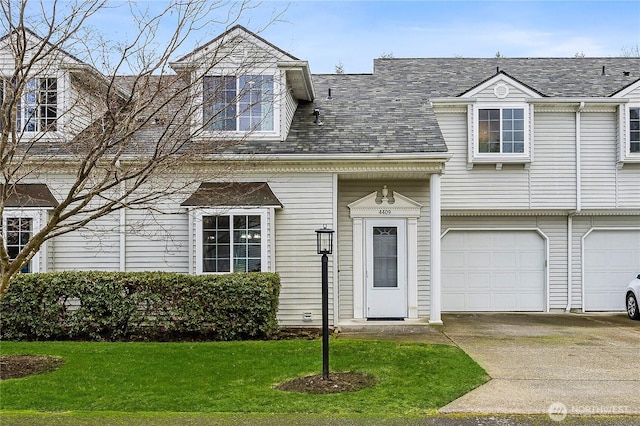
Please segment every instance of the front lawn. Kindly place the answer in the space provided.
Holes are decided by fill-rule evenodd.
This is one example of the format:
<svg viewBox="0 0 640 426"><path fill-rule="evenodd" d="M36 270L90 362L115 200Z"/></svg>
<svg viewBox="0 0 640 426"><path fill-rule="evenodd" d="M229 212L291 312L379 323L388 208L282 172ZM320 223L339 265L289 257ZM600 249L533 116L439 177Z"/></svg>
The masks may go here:
<svg viewBox="0 0 640 426"><path fill-rule="evenodd" d="M62 367L53 372L21 378L0 381L0 410L107 412L298 413L365 413L412 414L425 413L444 405L488 380L486 373L461 350L453 346L366 340L331 339L330 371L355 371L375 376L377 385L360 391L321 395L284 392L274 389L274 385L299 376L320 373L322 368L321 341L306 340L182 343L11 342L0 342L0 354L37 354L61 357L66 361Z"/></svg>

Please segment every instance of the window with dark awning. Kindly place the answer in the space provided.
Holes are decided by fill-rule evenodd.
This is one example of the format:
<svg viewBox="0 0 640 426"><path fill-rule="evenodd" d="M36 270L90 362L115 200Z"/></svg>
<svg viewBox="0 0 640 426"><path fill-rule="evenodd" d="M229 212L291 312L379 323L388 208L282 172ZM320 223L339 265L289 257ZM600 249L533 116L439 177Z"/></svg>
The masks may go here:
<svg viewBox="0 0 640 426"><path fill-rule="evenodd" d="M202 183L198 189L186 200L180 205L185 206L209 206L214 207L218 206L233 207L270 207L283 208L282 204L272 191L267 182L217 182L215 183Z"/></svg>
<svg viewBox="0 0 640 426"><path fill-rule="evenodd" d="M43 184L18 184L10 186L9 190L8 197L5 203L5 207L18 208L22 207L41 208L52 208L58 206L58 202L50 191L47 185ZM0 184L0 190L4 191L4 186Z"/></svg>

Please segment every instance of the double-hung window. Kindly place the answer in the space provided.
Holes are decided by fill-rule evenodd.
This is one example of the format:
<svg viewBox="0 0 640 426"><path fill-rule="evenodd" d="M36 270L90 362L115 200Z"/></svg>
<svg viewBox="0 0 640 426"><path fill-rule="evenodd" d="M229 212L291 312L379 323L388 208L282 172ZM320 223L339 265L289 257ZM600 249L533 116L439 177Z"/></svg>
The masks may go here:
<svg viewBox="0 0 640 426"><path fill-rule="evenodd" d="M35 211L18 211L6 210L2 219L1 231L10 260L14 260L20 252L27 244L34 232L39 226L39 213ZM31 261L22 268L23 273L39 272L39 259L36 255Z"/></svg>
<svg viewBox="0 0 640 426"><path fill-rule="evenodd" d="M218 214L214 211L199 211L196 216L196 255L197 273L261 272L266 270L266 230L267 212L263 209L243 209L224 212Z"/></svg>
<svg viewBox="0 0 640 426"><path fill-rule="evenodd" d="M640 154L640 107L630 107L629 110L629 154Z"/></svg>
<svg viewBox="0 0 640 426"><path fill-rule="evenodd" d="M274 130L274 80L272 75L244 75L240 76L204 76L203 105L203 121L205 130L212 131L240 131L245 132L252 131L265 132Z"/></svg>
<svg viewBox="0 0 640 426"><path fill-rule="evenodd" d="M524 153L525 143L525 127L524 108L490 108L490 109L478 109L478 153Z"/></svg>
<svg viewBox="0 0 640 426"><path fill-rule="evenodd" d="M44 132L57 130L58 109L57 78L34 78L27 81L25 85L24 90L17 106L17 113L16 122L18 131L31 132Z"/></svg>

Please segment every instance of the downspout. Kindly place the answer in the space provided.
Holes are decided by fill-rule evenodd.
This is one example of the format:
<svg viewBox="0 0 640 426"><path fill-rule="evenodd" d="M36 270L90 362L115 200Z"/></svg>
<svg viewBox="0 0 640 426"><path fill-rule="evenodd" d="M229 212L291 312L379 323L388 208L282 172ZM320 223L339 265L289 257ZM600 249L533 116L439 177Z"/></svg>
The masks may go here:
<svg viewBox="0 0 640 426"><path fill-rule="evenodd" d="M567 290L567 305L565 311L570 313L572 306L572 290L573 270L572 266L573 260L572 242L573 230L573 217L581 212L581 113L585 107L585 102L581 101L576 111L575 133L576 149L576 206L575 211L570 213L567 218L567 277L568 281Z"/></svg>
<svg viewBox="0 0 640 426"><path fill-rule="evenodd" d="M120 247L119 254L119 269L122 273L126 271L126 210L124 206L119 210L119 243ZM124 196L126 192L126 185L123 180L120 184L121 196ZM120 162L118 159L116 163L116 168L120 170Z"/></svg>

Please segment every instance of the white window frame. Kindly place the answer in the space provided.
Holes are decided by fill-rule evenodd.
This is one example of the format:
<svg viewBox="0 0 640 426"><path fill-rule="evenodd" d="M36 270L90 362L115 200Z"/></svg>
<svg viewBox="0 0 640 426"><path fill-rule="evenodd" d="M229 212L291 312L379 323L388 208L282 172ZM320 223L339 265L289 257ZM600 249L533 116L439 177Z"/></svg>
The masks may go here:
<svg viewBox="0 0 640 426"><path fill-rule="evenodd" d="M250 135L251 138L259 138L271 139L280 135L281 96L279 96L282 87L280 71L275 69L259 70L254 71L249 69L240 71L228 69L224 69L209 73L200 77L201 83L194 96L200 101L201 105L197 112L194 122L194 128L201 129L196 136L204 138L222 134L227 135L232 138L241 138ZM229 130L207 129L204 122L204 98L205 94L204 85L204 77L234 77L236 82L236 96L240 78L244 76L271 76L273 84L273 99L272 106L273 130ZM236 109L236 129L238 128L240 116Z"/></svg>
<svg viewBox="0 0 640 426"><path fill-rule="evenodd" d="M620 163L640 163L640 152L631 152L631 129L630 123L631 117L630 113L631 109L640 109L640 103L630 103L625 105L621 105L619 109L620 113L619 115L620 137L619 145L620 159Z"/></svg>
<svg viewBox="0 0 640 426"><path fill-rule="evenodd" d="M230 248L230 271L224 272L203 272L203 216L232 216L236 215L245 216L247 215L260 216L261 236L261 272L267 272L269 269L268 264L268 242L270 239L270 230L268 224L269 208L246 208L218 209L209 208L194 210L192 218L195 237L195 271L197 275L208 274L224 274L233 273L233 247ZM233 237L233 232L231 232L231 240Z"/></svg>
<svg viewBox="0 0 640 426"><path fill-rule="evenodd" d="M42 218L43 210L39 209L23 209L5 208L2 218L2 230L4 241L7 242L7 219L12 218L30 218L32 221L32 235L40 230L42 226ZM46 243L44 243L36 255L34 255L30 262L30 273L44 272L44 268L41 261L42 257L46 262Z"/></svg>
<svg viewBox="0 0 640 426"><path fill-rule="evenodd" d="M519 102L503 102L499 103L477 103L468 106L468 163L472 164L477 163L487 163L491 164L514 163L526 164L532 162L532 151L531 147L532 143L533 125L533 113L531 104ZM522 109L524 121L524 149L522 153L490 153L480 152L479 141L479 111L487 109L497 109L501 110L501 132L502 133L502 110L507 109ZM501 134L500 143L502 151L502 134Z"/></svg>
<svg viewBox="0 0 640 426"><path fill-rule="evenodd" d="M13 118L14 122L14 126L18 133L30 137L40 135L45 138L54 138L62 132L64 125L64 107L67 88L67 82L64 76L59 73L53 72L51 73L44 73L41 75L32 76L28 81L36 80L51 79L55 79L56 83L56 105L55 130L42 129L39 122L42 119L39 112L35 115L36 125L36 130L28 130L24 129L24 123L23 118L18 119L19 112L23 117L25 111L24 107L25 93L20 94L20 101L18 110ZM3 97L6 93L6 85L10 83L10 78L4 75L0 77L0 83ZM36 108L39 109L39 105L36 104Z"/></svg>

